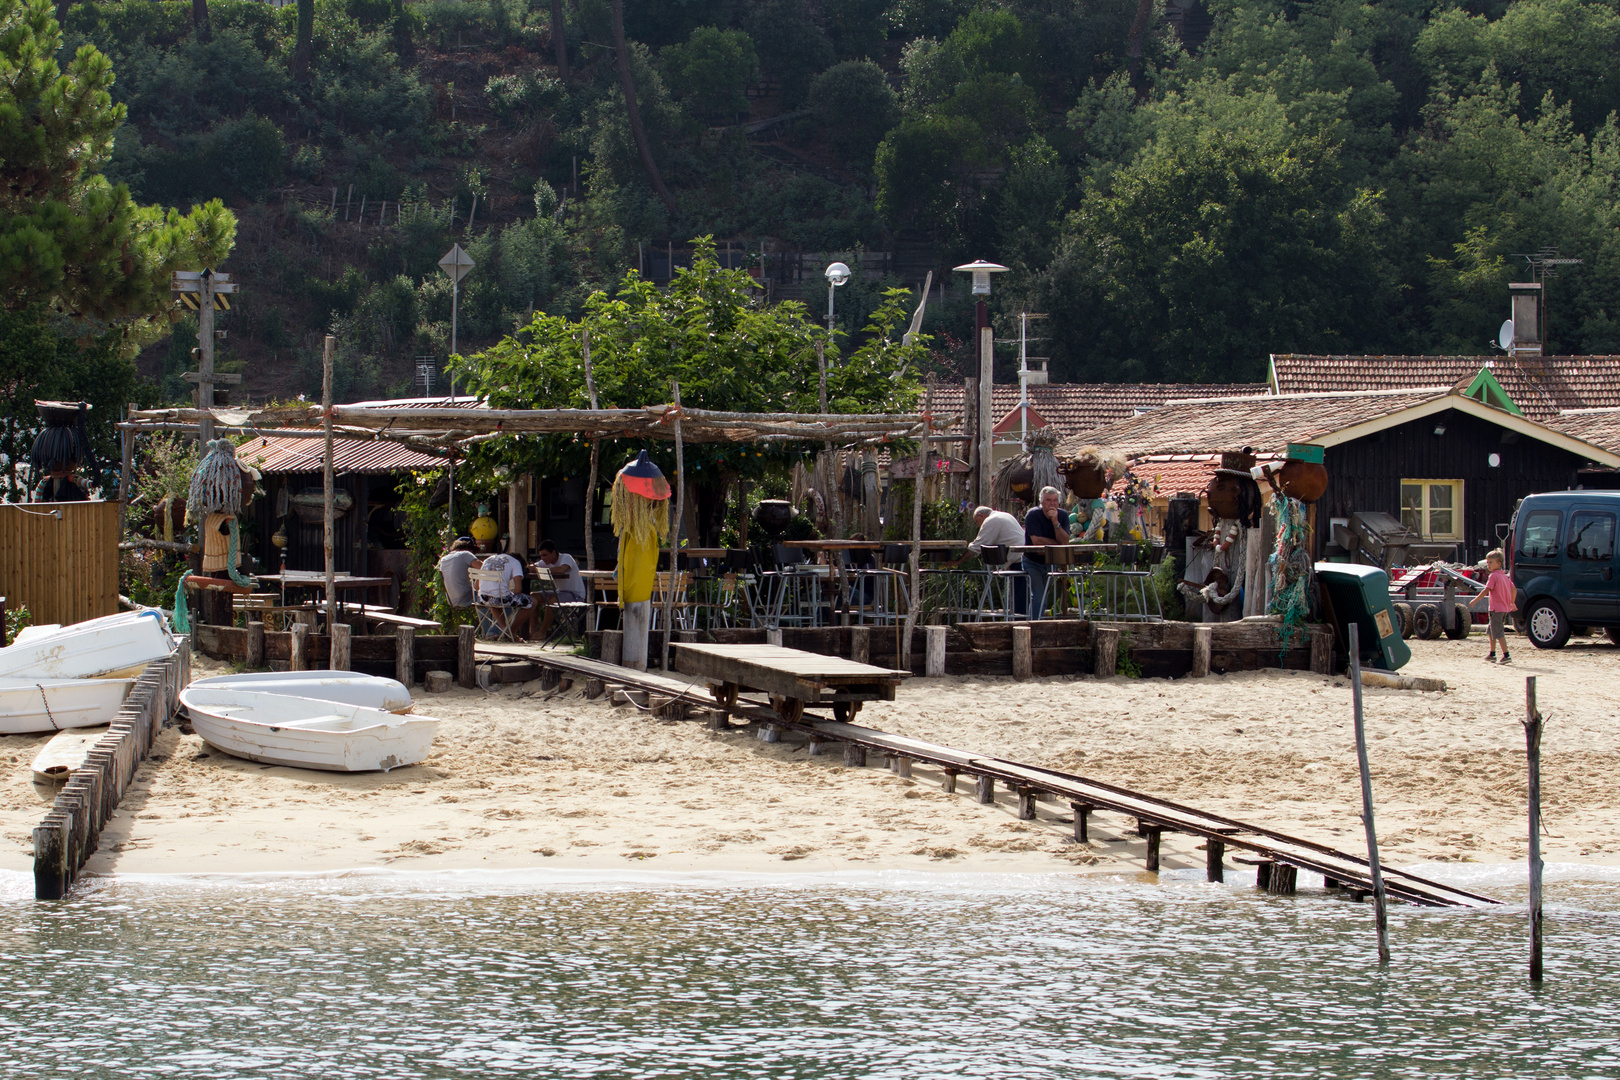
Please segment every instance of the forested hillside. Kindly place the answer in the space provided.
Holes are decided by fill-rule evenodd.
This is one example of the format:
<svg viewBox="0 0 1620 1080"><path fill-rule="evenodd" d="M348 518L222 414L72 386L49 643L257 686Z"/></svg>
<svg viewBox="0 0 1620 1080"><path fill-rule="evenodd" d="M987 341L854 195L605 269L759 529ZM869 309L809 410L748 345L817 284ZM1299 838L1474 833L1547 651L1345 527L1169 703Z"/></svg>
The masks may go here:
<svg viewBox="0 0 1620 1080"><path fill-rule="evenodd" d="M252 397L314 391L320 334L340 335L339 396L407 391L415 357L447 353L451 291L434 263L456 241L478 261L460 299L460 351L489 345L536 309L563 314L637 264L638 248L711 235L749 253L930 249L939 266L983 256L1015 268L997 283L996 311L1047 311L1054 379L1250 380L1261 376L1268 351L1483 352L1506 313L1506 282L1528 277L1522 254L1550 247L1584 260L1549 283L1551 351L1620 352L1620 74L1620 15L1608 0L1431 3L1097 0L624 0L620 28L613 0L314 0L301 48L300 8L231 0L126 3L62 5L68 55L88 41L110 56L126 116L108 173L142 200L183 207L218 196L238 215L237 249L225 265L244 286L220 356L246 370ZM191 323L142 358L169 397L184 394ZM844 328L855 332L887 282L863 279L840 294ZM965 336L964 308L931 309L928 329Z"/></svg>

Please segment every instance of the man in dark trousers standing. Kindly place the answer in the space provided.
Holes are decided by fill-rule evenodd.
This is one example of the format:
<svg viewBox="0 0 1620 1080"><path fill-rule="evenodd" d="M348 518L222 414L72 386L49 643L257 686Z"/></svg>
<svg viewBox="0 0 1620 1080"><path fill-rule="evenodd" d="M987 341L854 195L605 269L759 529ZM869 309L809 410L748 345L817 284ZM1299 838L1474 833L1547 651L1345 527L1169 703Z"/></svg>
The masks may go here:
<svg viewBox="0 0 1620 1080"><path fill-rule="evenodd" d="M1055 487L1047 486L1040 491L1040 505L1030 508L1024 522L1026 544L1043 546L1068 544L1070 536L1065 527L1060 505L1061 493ZM1029 620L1042 619L1050 568L1044 556L1031 552L1024 555L1022 567L1029 580Z"/></svg>

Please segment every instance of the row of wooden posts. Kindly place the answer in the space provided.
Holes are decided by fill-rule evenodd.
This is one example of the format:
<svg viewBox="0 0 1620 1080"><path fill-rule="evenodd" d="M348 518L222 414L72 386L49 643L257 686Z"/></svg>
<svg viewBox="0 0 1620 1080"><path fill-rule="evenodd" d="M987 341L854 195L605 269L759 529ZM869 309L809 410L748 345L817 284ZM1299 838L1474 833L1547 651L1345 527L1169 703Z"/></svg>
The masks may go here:
<svg viewBox="0 0 1620 1080"><path fill-rule="evenodd" d="M42 822L33 829L36 899L58 899L66 893L98 844L101 831L112 816L158 733L177 708L179 691L190 681L191 645L184 637L175 653L149 665L135 683L105 735L91 748L84 763L69 776Z"/></svg>

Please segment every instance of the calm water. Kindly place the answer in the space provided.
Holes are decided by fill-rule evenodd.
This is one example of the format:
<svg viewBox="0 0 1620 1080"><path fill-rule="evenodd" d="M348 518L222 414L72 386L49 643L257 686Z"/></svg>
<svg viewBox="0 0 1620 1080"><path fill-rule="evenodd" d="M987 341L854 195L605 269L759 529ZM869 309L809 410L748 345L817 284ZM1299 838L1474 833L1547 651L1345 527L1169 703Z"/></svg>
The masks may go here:
<svg viewBox="0 0 1620 1080"><path fill-rule="evenodd" d="M1620 1077L1620 884L1566 881L1550 885L1548 985L1535 993L1524 982L1524 909L1473 912L1392 909L1393 966L1381 975L1372 961L1371 909L1308 891L1290 900L1185 879L1158 885L1091 879L985 877L782 881L441 874L235 881L121 878L60 904L34 904L27 877L0 875L0 1077L250 1077L701 1076L706 1080L754 1077ZM1508 881L1472 880L1501 896L1520 895Z"/></svg>

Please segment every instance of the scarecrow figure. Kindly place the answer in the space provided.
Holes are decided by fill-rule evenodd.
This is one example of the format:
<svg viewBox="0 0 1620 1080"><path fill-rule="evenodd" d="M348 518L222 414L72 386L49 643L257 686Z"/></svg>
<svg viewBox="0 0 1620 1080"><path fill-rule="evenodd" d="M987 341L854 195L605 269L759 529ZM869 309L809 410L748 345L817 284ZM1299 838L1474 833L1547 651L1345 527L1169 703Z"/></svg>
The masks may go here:
<svg viewBox="0 0 1620 1080"><path fill-rule="evenodd" d="M95 464L86 427L87 413L92 406L83 402L36 401L35 405L46 425L35 438L30 453L30 463L34 476L39 478L30 495L34 502L68 502L89 500L88 490L74 477L86 464L94 472Z"/></svg>
<svg viewBox="0 0 1620 1080"><path fill-rule="evenodd" d="M1247 530L1258 527L1262 505L1259 487L1250 472L1256 462L1251 448L1224 453L1205 493L1213 523L1211 531L1195 545L1187 567L1187 577L1178 588L1186 599L1203 604L1203 622L1237 621L1244 615L1241 600L1246 583Z"/></svg>
<svg viewBox="0 0 1620 1080"><path fill-rule="evenodd" d="M610 521L618 541L617 579L623 638L621 663L642 672L647 669L648 645L657 562L662 541L669 531L669 501L672 493L669 483L644 450L618 472L611 491Z"/></svg>
<svg viewBox="0 0 1620 1080"><path fill-rule="evenodd" d="M243 507L244 471L235 454L235 448L229 439L222 438L208 442L204 456L192 476L187 503L188 517L201 521L202 569L206 574L224 570L237 585L248 586L250 581L239 572L241 553L238 519Z"/></svg>

